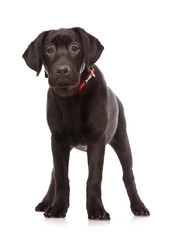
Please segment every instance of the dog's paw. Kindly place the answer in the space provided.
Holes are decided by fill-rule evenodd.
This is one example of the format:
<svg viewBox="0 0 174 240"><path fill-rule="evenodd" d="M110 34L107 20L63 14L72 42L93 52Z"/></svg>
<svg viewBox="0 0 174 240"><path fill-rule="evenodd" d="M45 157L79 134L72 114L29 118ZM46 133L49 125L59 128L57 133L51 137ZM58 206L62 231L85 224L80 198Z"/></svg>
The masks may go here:
<svg viewBox="0 0 174 240"><path fill-rule="evenodd" d="M44 214L45 217L54 218L64 218L66 215L67 210L66 208L62 208L54 206L50 206L52 207L47 208Z"/></svg>
<svg viewBox="0 0 174 240"><path fill-rule="evenodd" d="M50 203L42 201L42 202L38 204L35 208L35 211L41 212L45 212L46 210L50 205Z"/></svg>
<svg viewBox="0 0 174 240"><path fill-rule="evenodd" d="M98 208L94 209L89 209L88 212L88 219L93 220L110 220L110 216L109 213L107 213L104 209Z"/></svg>
<svg viewBox="0 0 174 240"><path fill-rule="evenodd" d="M131 206L131 209L132 211L135 216L149 216L150 214L149 210L148 210L142 202L140 202L140 203L133 206Z"/></svg>

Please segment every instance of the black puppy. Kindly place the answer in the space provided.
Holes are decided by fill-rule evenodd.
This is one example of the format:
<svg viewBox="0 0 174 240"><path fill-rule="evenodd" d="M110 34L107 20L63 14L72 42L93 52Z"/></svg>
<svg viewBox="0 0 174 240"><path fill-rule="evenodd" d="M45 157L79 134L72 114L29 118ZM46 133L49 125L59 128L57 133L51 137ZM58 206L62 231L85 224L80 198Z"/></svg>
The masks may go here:
<svg viewBox="0 0 174 240"><path fill-rule="evenodd" d="M100 56L104 48L98 40L87 32L80 28L73 28L71 29L61 29L42 32L29 46L23 55L28 66L39 74L43 64L45 68L45 76L48 77L50 87L48 91L47 108L47 119L50 130L52 134L52 149L54 165L51 182L47 193L40 204L36 207L36 211L45 211L45 217L65 217L69 204L69 189L68 168L70 149L76 148L87 151L89 170L89 174L87 182L87 209L89 219L98 219L107 220L111 218L105 210L101 198L101 187L103 164L106 144L110 144L118 155L123 169L123 178L131 204L131 209L134 214L140 216L148 216L149 212L138 196L132 169L132 157L126 130L126 124L123 107L120 101L108 87L101 72L94 64Z"/></svg>

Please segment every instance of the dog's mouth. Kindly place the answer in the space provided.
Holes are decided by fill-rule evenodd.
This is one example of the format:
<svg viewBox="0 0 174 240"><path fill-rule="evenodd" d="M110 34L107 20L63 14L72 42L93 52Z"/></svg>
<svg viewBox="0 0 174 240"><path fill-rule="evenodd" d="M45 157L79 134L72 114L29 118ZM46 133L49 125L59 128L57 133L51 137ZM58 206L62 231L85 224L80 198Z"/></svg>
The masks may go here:
<svg viewBox="0 0 174 240"><path fill-rule="evenodd" d="M58 95L62 97L67 97L72 96L78 93L79 86L80 82L80 79L76 77L76 78L74 77L73 79L67 78L57 79L51 78L47 78L49 79L48 81L50 88L52 88L56 93Z"/></svg>
<svg viewBox="0 0 174 240"><path fill-rule="evenodd" d="M54 88L62 90L70 90L74 88L77 88L79 84L80 80L75 78L73 78L73 80L68 78L56 79L49 78L49 84L51 88Z"/></svg>
<svg viewBox="0 0 174 240"><path fill-rule="evenodd" d="M66 81L62 81L60 82L59 82L55 84L50 84L49 82L50 88L52 88L56 93L57 94L62 97L67 97L72 96L76 94L77 94L78 90L79 83L75 82L77 83L73 82L73 85L71 81L71 83Z"/></svg>
<svg viewBox="0 0 174 240"><path fill-rule="evenodd" d="M50 87L58 90L60 89L61 90L69 90L74 89L78 87L79 83L75 84L71 84L67 82L61 82L53 86L50 85Z"/></svg>
<svg viewBox="0 0 174 240"><path fill-rule="evenodd" d="M59 88L63 88L61 89L68 88L72 87L72 86L69 82L65 82L63 81L59 83L54 87Z"/></svg>

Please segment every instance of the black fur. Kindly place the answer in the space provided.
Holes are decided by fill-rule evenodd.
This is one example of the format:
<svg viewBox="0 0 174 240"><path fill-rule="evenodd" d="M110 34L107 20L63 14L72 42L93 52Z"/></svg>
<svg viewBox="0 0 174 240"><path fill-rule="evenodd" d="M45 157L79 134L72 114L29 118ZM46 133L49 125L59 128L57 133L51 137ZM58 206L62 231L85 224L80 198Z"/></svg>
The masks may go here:
<svg viewBox="0 0 174 240"><path fill-rule="evenodd" d="M148 216L149 212L138 196L132 170L132 157L126 130L126 123L122 104L112 91L108 88L101 72L94 64L100 56L104 48L98 40L87 32L80 28L72 28L47 31L40 34L28 47L23 56L28 66L37 72L37 76L40 72L43 64L49 81L50 87L48 91L47 106L47 119L50 130L52 134L52 148L54 167L51 182L48 191L46 195L36 208L36 211L44 211L46 217L65 217L69 204L69 184L68 173L69 153L72 148L77 148L81 150L87 151L89 170L89 174L87 182L87 209L89 219L98 219L107 220L111 218L104 208L101 197L101 187L103 164L106 144L110 144L118 155L123 169L123 179L127 190L131 205L131 209L134 214L140 216ZM88 83L79 91L79 85L90 76L90 67L94 65L95 78L92 76Z"/></svg>

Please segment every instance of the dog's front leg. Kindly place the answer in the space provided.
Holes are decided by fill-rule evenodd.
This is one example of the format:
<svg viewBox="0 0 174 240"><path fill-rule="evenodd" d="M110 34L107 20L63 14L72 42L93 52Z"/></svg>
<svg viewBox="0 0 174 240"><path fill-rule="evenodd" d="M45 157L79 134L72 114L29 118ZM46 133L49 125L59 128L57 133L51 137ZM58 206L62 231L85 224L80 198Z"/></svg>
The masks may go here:
<svg viewBox="0 0 174 240"><path fill-rule="evenodd" d="M55 135L52 135L52 151L53 155L54 171L55 191L52 205L47 209L44 215L47 217L59 217L57 218L65 217L66 215L67 210L69 206L69 187L68 170L69 156L70 150L70 146L66 143L59 141L59 137Z"/></svg>
<svg viewBox="0 0 174 240"><path fill-rule="evenodd" d="M103 165L105 149L105 140L103 137L100 141L94 144L89 144L87 149L88 159L89 174L87 184L87 204L88 218L91 219L109 220L110 218L109 214L105 211L102 201L101 196L101 185L102 177Z"/></svg>

